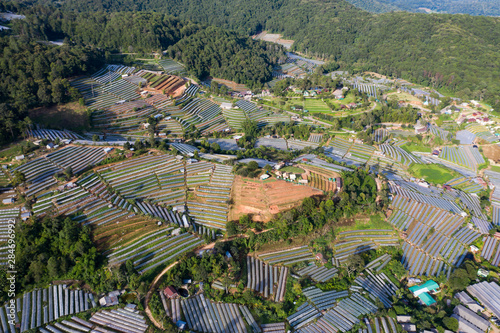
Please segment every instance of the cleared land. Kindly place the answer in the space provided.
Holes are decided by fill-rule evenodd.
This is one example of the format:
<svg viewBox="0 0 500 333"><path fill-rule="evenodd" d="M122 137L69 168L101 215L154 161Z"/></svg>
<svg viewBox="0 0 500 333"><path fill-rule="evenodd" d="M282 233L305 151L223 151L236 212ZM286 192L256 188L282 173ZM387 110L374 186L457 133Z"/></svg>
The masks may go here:
<svg viewBox="0 0 500 333"><path fill-rule="evenodd" d="M483 149L483 153L485 157L498 163L499 161L500 163L500 147L496 145L485 145L481 147Z"/></svg>
<svg viewBox="0 0 500 333"><path fill-rule="evenodd" d="M247 214L253 214L254 220L266 222L270 220L275 213L295 207L300 204L304 198L316 195L323 195L322 191L317 190L307 186L299 185L280 180L263 181L236 176L232 192L232 203L229 214L229 220L237 220L241 216Z"/></svg>
<svg viewBox="0 0 500 333"><path fill-rule="evenodd" d="M87 129L90 127L89 120L85 106L82 106L75 102L76 103L70 103L48 107L42 107L30 110L28 114L32 121L48 128L57 129L66 129L76 131Z"/></svg>

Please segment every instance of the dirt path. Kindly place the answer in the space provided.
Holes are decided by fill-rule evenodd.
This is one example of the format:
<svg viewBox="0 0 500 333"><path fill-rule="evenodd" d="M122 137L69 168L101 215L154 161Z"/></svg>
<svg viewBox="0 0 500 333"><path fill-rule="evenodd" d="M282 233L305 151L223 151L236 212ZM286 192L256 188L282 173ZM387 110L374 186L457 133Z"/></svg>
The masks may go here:
<svg viewBox="0 0 500 333"><path fill-rule="evenodd" d="M151 321L157 328L164 329L163 325L161 323L157 322L155 318L153 316L149 307L149 303L154 292L157 287L158 283L163 276L165 274L172 268L176 265L178 264L178 260L165 268L159 275L157 275L151 284L146 296L145 301L145 312Z"/></svg>

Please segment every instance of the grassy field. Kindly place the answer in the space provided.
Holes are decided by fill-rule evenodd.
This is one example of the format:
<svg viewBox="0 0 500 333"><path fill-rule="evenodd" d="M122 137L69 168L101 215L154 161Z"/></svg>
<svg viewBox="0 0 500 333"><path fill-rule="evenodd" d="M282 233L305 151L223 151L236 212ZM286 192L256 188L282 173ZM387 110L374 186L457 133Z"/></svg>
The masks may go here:
<svg viewBox="0 0 500 333"><path fill-rule="evenodd" d="M304 110L308 110L310 113L319 112L331 112L331 109L320 99L308 99L306 98L304 102Z"/></svg>
<svg viewBox="0 0 500 333"><path fill-rule="evenodd" d="M288 166L280 169L283 173L284 172L292 173L301 174L305 172L304 170L298 167Z"/></svg>
<svg viewBox="0 0 500 333"><path fill-rule="evenodd" d="M451 180L460 176L457 172L438 164L431 164L427 165L419 164L413 164L408 170L414 177L418 178L422 178L431 183L438 184L443 184Z"/></svg>
<svg viewBox="0 0 500 333"><path fill-rule="evenodd" d="M431 147L426 146L422 144L419 144L411 142L407 142L407 143L401 146L401 148L409 152L432 152L432 151Z"/></svg>

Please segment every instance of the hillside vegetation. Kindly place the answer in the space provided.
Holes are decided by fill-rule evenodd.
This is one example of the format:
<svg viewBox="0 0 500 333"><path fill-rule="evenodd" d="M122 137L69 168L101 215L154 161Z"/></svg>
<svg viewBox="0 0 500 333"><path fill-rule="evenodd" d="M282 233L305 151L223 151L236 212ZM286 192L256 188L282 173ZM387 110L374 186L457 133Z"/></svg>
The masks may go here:
<svg viewBox="0 0 500 333"><path fill-rule="evenodd" d="M495 105L500 91L500 55L500 19L492 17L476 17L464 15L424 14L397 12L375 15L360 9L342 0L279 0L275 1L233 0L223 2L216 0L195 1L191 0L161 0L153 2L142 0L124 0L119 2L108 0L67 0L62 5L62 10L93 11L118 11L153 10L174 15L181 19L233 30L248 35L263 30L281 33L287 38L295 40L293 48L308 55L338 62L343 69L358 71L374 71L410 80L418 84L428 85L446 92L451 92L462 98L484 99ZM165 34L154 23L145 25L120 14L115 24L112 19L107 20L114 34L118 33L120 27L127 26L121 38L129 40L133 38L137 39L137 44L157 43L170 34ZM94 20L84 26L104 39L109 38L104 34L98 33L101 29L99 20ZM39 0L38 4L51 1ZM77 34L86 34L80 30Z"/></svg>

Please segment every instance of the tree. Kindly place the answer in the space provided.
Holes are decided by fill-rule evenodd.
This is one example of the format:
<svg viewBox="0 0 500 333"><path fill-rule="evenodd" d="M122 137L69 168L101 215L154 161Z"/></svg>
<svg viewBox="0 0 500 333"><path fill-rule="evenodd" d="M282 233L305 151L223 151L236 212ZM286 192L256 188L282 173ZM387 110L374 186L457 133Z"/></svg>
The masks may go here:
<svg viewBox="0 0 500 333"><path fill-rule="evenodd" d="M14 174L12 181L12 184L15 186L17 186L25 182L26 182L26 177L24 173L18 170L16 170L15 169Z"/></svg>
<svg viewBox="0 0 500 333"><path fill-rule="evenodd" d="M228 236L232 236L236 235L240 233L240 231L239 227L237 223L233 221L229 221L226 225L226 231Z"/></svg>
<svg viewBox="0 0 500 333"><path fill-rule="evenodd" d="M252 138L253 138L257 137L258 133L258 127L257 122L250 119L246 119L242 124L241 126L243 131L247 137Z"/></svg>
<svg viewBox="0 0 500 333"><path fill-rule="evenodd" d="M47 267L48 273L51 279L56 279L59 275L59 264L58 260L54 257L52 257L48 260Z"/></svg>
<svg viewBox="0 0 500 333"><path fill-rule="evenodd" d="M459 327L458 320L455 318L450 317L447 317L443 318L443 324L450 330L454 332L457 332Z"/></svg>

